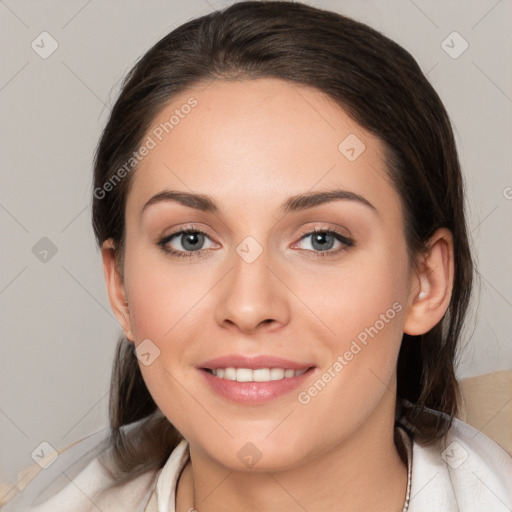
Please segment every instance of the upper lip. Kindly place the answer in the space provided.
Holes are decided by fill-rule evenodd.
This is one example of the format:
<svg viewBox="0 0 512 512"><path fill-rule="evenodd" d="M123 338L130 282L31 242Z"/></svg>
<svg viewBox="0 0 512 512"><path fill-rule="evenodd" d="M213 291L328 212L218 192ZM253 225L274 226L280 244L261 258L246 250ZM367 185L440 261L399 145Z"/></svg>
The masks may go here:
<svg viewBox="0 0 512 512"><path fill-rule="evenodd" d="M243 355L231 354L208 360L198 365L199 368L215 369L220 368L226 368L230 367L239 368L257 369L262 368L277 368L299 370L308 369L315 365L308 363L302 363L274 356L270 355L247 356Z"/></svg>

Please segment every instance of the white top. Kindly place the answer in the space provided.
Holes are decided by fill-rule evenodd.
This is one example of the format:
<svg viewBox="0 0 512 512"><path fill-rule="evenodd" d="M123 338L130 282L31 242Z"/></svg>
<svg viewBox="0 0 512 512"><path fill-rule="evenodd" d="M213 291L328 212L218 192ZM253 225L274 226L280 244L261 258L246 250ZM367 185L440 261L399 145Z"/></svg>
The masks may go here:
<svg viewBox="0 0 512 512"><path fill-rule="evenodd" d="M108 429L104 429L67 449L46 469L40 471L24 490L2 508L2 512L175 512L176 483L189 458L188 443L184 440L175 448L162 469L148 471L125 484L115 487L110 487L114 480L99 460L99 456L107 447ZM482 433L459 420L455 419L447 435L438 442L423 446L414 441L409 446L412 450L412 474L409 512L510 512L512 508L512 457L496 443Z"/></svg>

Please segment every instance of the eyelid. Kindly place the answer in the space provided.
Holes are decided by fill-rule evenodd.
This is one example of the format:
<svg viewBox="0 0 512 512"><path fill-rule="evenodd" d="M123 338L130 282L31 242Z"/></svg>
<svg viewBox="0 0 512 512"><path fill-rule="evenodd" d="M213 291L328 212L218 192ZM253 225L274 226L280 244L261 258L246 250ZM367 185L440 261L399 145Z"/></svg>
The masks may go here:
<svg viewBox="0 0 512 512"><path fill-rule="evenodd" d="M177 234L181 234L183 232L188 232L186 231L194 232L198 232L203 234L211 238L210 234L204 229L192 223L184 225L180 225L179 227L172 229L168 234L158 236L159 240L163 239L167 239Z"/></svg>
<svg viewBox="0 0 512 512"><path fill-rule="evenodd" d="M170 242L173 237L178 237L178 236L192 232L193 233L199 233L203 235L211 240L216 243L213 237L205 230L194 225L188 225L186 226L182 226L176 229L165 235L159 236L157 240L157 244L163 246ZM187 251L181 251L179 252L187 252ZM193 251L188 251L189 252L193 252ZM197 252L201 251L194 251Z"/></svg>
<svg viewBox="0 0 512 512"><path fill-rule="evenodd" d="M338 235L342 238L347 241L354 242L351 235L344 233L339 229L333 227L325 226L319 227L317 224L316 226L303 229L298 236L300 240L305 236L318 232L322 233L325 232L330 232L334 233Z"/></svg>

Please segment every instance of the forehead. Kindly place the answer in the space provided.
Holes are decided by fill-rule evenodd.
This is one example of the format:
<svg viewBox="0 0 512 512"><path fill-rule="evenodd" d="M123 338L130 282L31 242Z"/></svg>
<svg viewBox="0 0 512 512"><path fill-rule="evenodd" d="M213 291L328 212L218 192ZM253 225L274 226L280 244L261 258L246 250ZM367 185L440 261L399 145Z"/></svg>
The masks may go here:
<svg viewBox="0 0 512 512"><path fill-rule="evenodd" d="M240 81L215 81L198 85L175 96L156 116L146 134L145 140L151 139L152 148L137 167L128 199L129 208L141 209L149 198L167 188L206 194L216 198L221 205L252 203L252 207L268 207L272 197L276 199L276 208L285 198L312 190L342 188L364 196L372 202L397 202L398 199L387 175L383 143L359 125L334 101L317 89L273 78Z"/></svg>

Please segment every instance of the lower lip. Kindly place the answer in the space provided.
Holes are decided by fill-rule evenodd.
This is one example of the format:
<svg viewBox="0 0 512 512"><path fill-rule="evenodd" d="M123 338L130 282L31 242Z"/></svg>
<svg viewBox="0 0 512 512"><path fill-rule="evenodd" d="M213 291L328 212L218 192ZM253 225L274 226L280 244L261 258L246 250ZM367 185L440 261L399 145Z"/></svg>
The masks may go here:
<svg viewBox="0 0 512 512"><path fill-rule="evenodd" d="M216 393L234 402L242 404L258 404L268 402L289 393L300 386L310 375L315 368L311 368L301 375L296 376L279 380L264 382L239 382L216 377L205 370L199 369L210 386Z"/></svg>

